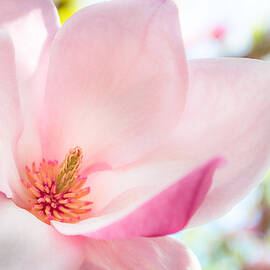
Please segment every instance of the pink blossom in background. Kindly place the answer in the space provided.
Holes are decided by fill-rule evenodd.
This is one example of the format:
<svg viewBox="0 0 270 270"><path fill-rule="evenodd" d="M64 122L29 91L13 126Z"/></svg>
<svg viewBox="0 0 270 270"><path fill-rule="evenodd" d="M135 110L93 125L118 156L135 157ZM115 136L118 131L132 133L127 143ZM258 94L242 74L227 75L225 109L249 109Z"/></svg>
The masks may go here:
<svg viewBox="0 0 270 270"><path fill-rule="evenodd" d="M221 56L246 56L254 46L254 36L258 30L260 31L267 32L270 26L269 22L270 4L269 0L237 0L239 1L229 0L225 1L221 0L174 0L179 4L182 32L188 58L216 57ZM219 31L224 34L218 40L215 36ZM83 2L85 0L78 0Z"/></svg>
<svg viewBox="0 0 270 270"><path fill-rule="evenodd" d="M258 262L260 263L252 264L254 265L244 267L243 270L268 270L270 269L270 265L266 262Z"/></svg>
<svg viewBox="0 0 270 270"><path fill-rule="evenodd" d="M261 61L242 59L186 60L181 38L177 8L171 0L117 0L102 3L83 9L70 18L60 29L55 9L49 0L2 0L0 4L0 135L0 217L0 246L0 268L7 269L146 269L200 269L198 261L190 251L178 242L166 236L188 227L204 224L226 213L260 182L269 164L270 140L270 117L268 110L270 103L269 82L270 65Z"/></svg>

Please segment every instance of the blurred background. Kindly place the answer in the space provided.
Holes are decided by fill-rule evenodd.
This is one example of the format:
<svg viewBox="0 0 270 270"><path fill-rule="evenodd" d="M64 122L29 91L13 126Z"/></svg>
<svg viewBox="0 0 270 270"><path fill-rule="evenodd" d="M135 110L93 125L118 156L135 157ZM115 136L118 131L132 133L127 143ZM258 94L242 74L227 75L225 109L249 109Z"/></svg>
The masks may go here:
<svg viewBox="0 0 270 270"><path fill-rule="evenodd" d="M188 59L197 58L226 57L230 56L237 57L246 57L270 60L270 0L175 0L179 6L182 31ZM233 209L224 217L202 227L178 233L173 236L190 248L197 256L204 270L270 270L270 172L259 187L255 190L243 201ZM62 23L78 10L86 6L103 1L101 0L55 0L61 19Z"/></svg>

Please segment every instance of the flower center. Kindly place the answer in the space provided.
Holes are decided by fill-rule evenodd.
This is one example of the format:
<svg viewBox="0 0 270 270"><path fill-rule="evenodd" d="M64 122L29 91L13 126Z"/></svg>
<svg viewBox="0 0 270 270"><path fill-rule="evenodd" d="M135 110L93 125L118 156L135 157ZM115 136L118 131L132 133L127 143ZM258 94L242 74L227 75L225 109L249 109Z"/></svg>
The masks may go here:
<svg viewBox="0 0 270 270"><path fill-rule="evenodd" d="M83 219L87 218L91 208L92 202L80 200L90 192L90 187L83 187L86 182L87 178L79 176L79 171L82 160L82 151L78 146L69 151L64 160L59 166L57 161L47 161L43 159L38 169L33 161L31 170L28 166L25 167L27 179L21 179L22 184L25 186L30 196L29 202L31 208L28 210L45 223L49 224L52 219L60 222L75 223Z"/></svg>

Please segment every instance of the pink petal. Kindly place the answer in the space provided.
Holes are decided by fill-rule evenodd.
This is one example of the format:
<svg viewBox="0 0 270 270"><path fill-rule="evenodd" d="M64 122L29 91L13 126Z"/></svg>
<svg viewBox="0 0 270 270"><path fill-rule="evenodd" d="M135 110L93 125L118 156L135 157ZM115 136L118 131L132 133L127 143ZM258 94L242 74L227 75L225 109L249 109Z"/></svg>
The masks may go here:
<svg viewBox="0 0 270 270"><path fill-rule="evenodd" d="M37 128L37 116L40 109L44 91L45 78L47 77L47 72L50 46L59 25L59 21L56 9L52 1L50 0L0 0L0 28L5 29L9 34L13 41L15 49L17 76L20 93L21 103L24 121L24 128L23 133L18 144L18 151L17 166L21 172L26 163L30 163L41 156L41 151L38 131Z"/></svg>
<svg viewBox="0 0 270 270"><path fill-rule="evenodd" d="M38 66L42 51L48 44L50 42L58 27L58 20L53 2L49 0L29 0L25 1L11 0L1 0L0 5L0 28L5 29L10 34L15 45L17 68L19 81L22 83L33 75Z"/></svg>
<svg viewBox="0 0 270 270"><path fill-rule="evenodd" d="M14 161L13 155L15 151L17 141L22 129L22 122L19 101L19 95L17 86L13 46L12 42L5 31L0 30L0 101L0 191L4 192L7 196L11 196L11 191L8 183L17 179L17 172Z"/></svg>
<svg viewBox="0 0 270 270"><path fill-rule="evenodd" d="M62 233L70 235L84 234L93 238L102 239L108 239L121 238L159 236L177 232L184 227L200 205L204 199L210 187L213 175L217 167L221 165L221 159L215 159L196 169L184 177L174 178L170 179L170 170L173 166L167 166L166 171L162 171L156 166L159 173L155 178L151 178L151 167L146 168L142 174L137 168L126 172L110 173L113 178L109 179L109 173L103 173L96 179L96 183L100 181L104 183L103 179L107 178L108 182L108 186L103 186L104 193L106 194L106 189L120 189L123 182L136 183L136 188L130 189L122 193L115 199L102 211L96 214L96 216L80 222L76 224L69 224L54 222L54 226ZM105 198L98 195L98 191L95 191L95 186L93 182L92 190L96 199L93 204ZM113 181L115 185L110 185Z"/></svg>
<svg viewBox="0 0 270 270"><path fill-rule="evenodd" d="M1 220L0 227L0 269L21 269L34 270L38 269L69 270L75 270L79 268L83 261L84 255L81 244L82 244L82 240L73 238L68 238L59 234L51 227L42 222L26 211L17 207L13 202L4 198L0 194L0 216Z"/></svg>
<svg viewBox="0 0 270 270"><path fill-rule="evenodd" d="M161 238L145 239L141 238L126 240L114 240L110 241L87 239L83 237L66 237L57 233L53 228L41 222L25 210L18 208L9 200L0 195L0 214L1 218L0 231L0 245L5 248L0 249L0 269L20 269L22 268L32 270L38 269L71 270L98 270L115 269L119 270L134 269L164 269L182 269L195 270L200 269L199 263L192 252L171 238Z"/></svg>
<svg viewBox="0 0 270 270"><path fill-rule="evenodd" d="M185 247L176 241L168 237L161 238L146 239L144 238L115 240L110 241L96 240L89 239L87 247L88 249L88 255L87 259L80 270L105 270L109 269L126 270L146 270L150 269L161 270L174 270L178 269L185 270L201 270L200 266L194 254Z"/></svg>
<svg viewBox="0 0 270 270"><path fill-rule="evenodd" d="M118 166L135 160L157 147L163 139L167 137L177 122L185 101L187 75L185 57L180 35L177 9L171 1L153 0L121 0L97 4L87 8L77 13L69 20L64 25L58 34L52 48L51 58L46 95L46 104L45 119L41 120L47 124L43 133L44 151L48 157L61 159L70 148L78 145L83 148L88 165L95 163L107 163L112 166Z"/></svg>
<svg viewBox="0 0 270 270"><path fill-rule="evenodd" d="M238 59L219 59L214 60L198 60L189 62L190 78L190 86L186 110L174 139L169 147L165 148L163 153L159 153L160 161L170 158L178 162L179 166L190 168L214 155L222 155L228 162L226 166L217 172L213 180L213 185L205 200L191 221L190 226L202 224L221 216L228 211L254 188L263 178L270 163L270 116L269 112L270 104L270 64L258 60ZM157 158L158 154L154 153L153 158Z"/></svg>

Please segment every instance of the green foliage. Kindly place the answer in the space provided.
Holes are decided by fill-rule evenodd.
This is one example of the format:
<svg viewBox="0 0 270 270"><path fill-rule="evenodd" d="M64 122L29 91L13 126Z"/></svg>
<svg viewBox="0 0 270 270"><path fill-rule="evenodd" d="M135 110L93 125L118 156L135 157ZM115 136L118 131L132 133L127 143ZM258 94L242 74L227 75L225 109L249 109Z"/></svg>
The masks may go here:
<svg viewBox="0 0 270 270"><path fill-rule="evenodd" d="M60 18L62 23L66 21L69 17L73 15L78 9L77 1L75 0L54 0L55 3L59 13Z"/></svg>
<svg viewBox="0 0 270 270"><path fill-rule="evenodd" d="M255 30L254 28L253 35L254 43L255 45L261 42L265 34L265 33L264 29L260 28L256 28Z"/></svg>

